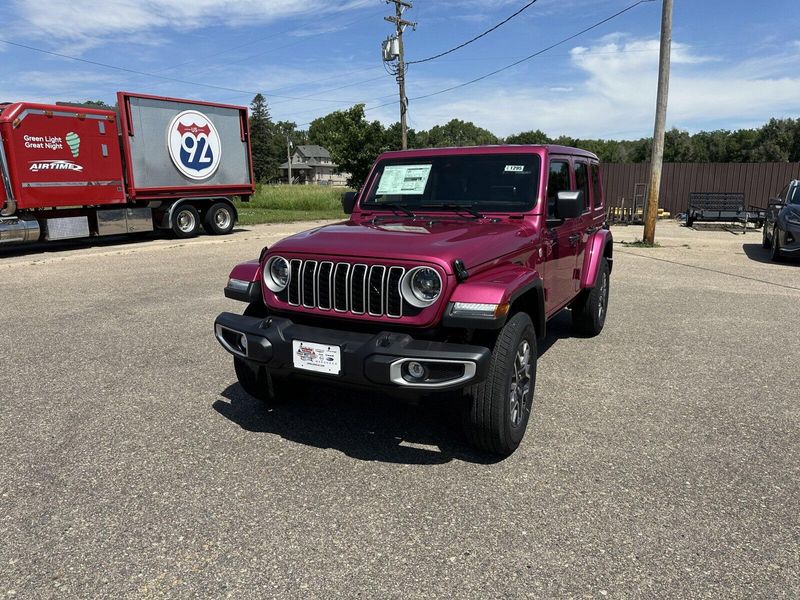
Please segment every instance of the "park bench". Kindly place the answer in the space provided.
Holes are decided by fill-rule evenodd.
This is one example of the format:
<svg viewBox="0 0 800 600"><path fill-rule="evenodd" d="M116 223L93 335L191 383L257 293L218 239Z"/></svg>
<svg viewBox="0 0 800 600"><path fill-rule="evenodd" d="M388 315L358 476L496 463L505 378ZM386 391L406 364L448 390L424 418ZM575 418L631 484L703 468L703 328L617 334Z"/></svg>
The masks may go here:
<svg viewBox="0 0 800 600"><path fill-rule="evenodd" d="M690 192L686 220L687 227L692 227L696 221L708 221L741 222L746 229L748 222L752 222L759 226L763 224L765 217L765 210L749 207L745 203L744 193L702 192Z"/></svg>

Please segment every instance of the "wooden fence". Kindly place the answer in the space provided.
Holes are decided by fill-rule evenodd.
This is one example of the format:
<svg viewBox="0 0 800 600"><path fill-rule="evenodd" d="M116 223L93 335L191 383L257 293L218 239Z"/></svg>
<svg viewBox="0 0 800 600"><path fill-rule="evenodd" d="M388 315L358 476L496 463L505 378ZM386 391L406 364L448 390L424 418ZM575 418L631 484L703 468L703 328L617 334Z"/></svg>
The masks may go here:
<svg viewBox="0 0 800 600"><path fill-rule="evenodd" d="M745 194L745 203L751 206L765 208L769 198L777 195L791 179L800 179L800 163L665 163L663 167L659 206L674 215L687 211L689 192L740 192ZM621 164L612 163L601 165L607 205L614 207L624 205L630 208L637 184L647 184L649 180L649 163Z"/></svg>

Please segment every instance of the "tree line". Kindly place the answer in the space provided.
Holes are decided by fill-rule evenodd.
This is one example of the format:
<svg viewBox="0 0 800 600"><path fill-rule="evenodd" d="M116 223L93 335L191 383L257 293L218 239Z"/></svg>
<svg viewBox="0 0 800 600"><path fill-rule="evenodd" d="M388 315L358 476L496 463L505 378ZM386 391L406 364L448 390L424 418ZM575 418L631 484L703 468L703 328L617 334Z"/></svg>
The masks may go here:
<svg viewBox="0 0 800 600"><path fill-rule="evenodd" d="M287 162L287 144L316 144L327 148L340 171L352 174L350 184L357 186L364 180L376 155L389 150L398 150L401 146L400 123L395 123L386 128L378 120L368 121L363 104L330 113L311 122L308 130L299 130L295 123L287 121L272 122L265 98L259 93L251 102L250 130L255 177L258 182L277 180L280 175L280 164ZM772 119L760 128L754 129L703 131L693 134L674 128L666 133L664 162L800 162L800 119ZM453 119L446 124L434 126L429 130L408 130L408 148L467 146L505 143L512 144L556 144L579 147L595 153L603 162L624 163L646 162L651 157L652 137L633 140L611 140L574 138L567 136L551 137L539 130L527 131L502 138L468 121Z"/></svg>

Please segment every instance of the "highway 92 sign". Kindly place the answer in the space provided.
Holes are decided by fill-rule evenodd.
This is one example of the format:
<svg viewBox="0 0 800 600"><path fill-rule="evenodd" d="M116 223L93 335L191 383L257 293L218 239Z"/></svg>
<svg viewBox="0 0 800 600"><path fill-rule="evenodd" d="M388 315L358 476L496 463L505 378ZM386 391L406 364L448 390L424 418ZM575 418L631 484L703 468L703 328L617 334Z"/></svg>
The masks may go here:
<svg viewBox="0 0 800 600"><path fill-rule="evenodd" d="M207 116L197 110L188 110L180 113L171 121L167 131L167 145L170 156L175 166L182 174L191 179L198 180L203 180L212 176L218 168L221 161L221 145L219 135L214 125Z"/></svg>

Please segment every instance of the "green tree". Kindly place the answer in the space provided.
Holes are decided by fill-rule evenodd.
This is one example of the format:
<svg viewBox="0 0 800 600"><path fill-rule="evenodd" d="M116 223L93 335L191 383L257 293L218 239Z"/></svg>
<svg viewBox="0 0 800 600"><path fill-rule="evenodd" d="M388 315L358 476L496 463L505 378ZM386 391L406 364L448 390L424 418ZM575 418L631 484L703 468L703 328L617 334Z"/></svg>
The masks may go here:
<svg viewBox="0 0 800 600"><path fill-rule="evenodd" d="M427 133L426 147L450 147L473 146L492 144L497 144L499 140L494 134L487 130L476 126L474 123L462 121L458 119L453 119L444 125L432 127Z"/></svg>
<svg viewBox="0 0 800 600"><path fill-rule="evenodd" d="M272 124L266 101L263 95L259 93L254 97L250 107L250 141L254 175L257 182L265 182L275 175L277 165L271 149L272 143Z"/></svg>
<svg viewBox="0 0 800 600"><path fill-rule="evenodd" d="M773 118L759 130L753 150L753 159L758 162L788 162L794 146L796 122L791 119L777 119Z"/></svg>
<svg viewBox="0 0 800 600"><path fill-rule="evenodd" d="M692 137L687 131L683 131L676 128L671 128L665 135L664 162L694 162L694 151Z"/></svg>
<svg viewBox="0 0 800 600"><path fill-rule="evenodd" d="M401 150L402 146L401 124L399 122L395 122L385 130L385 145L388 150ZM411 128L407 128L407 144L408 148L417 148L421 147L419 144L419 136L415 129Z"/></svg>
<svg viewBox="0 0 800 600"><path fill-rule="evenodd" d="M538 129L535 130L527 131L512 135L505 139L505 143L511 144L532 145L550 144L551 140L545 133Z"/></svg>
<svg viewBox="0 0 800 600"><path fill-rule="evenodd" d="M310 142L324 147L330 152L334 162L338 163L340 170L351 174L347 184L358 188L364 181L375 158L382 152L388 149L386 143L386 132L379 121L370 122L365 119L364 104L358 104L349 109L334 112L314 120L309 127L308 134Z"/></svg>

